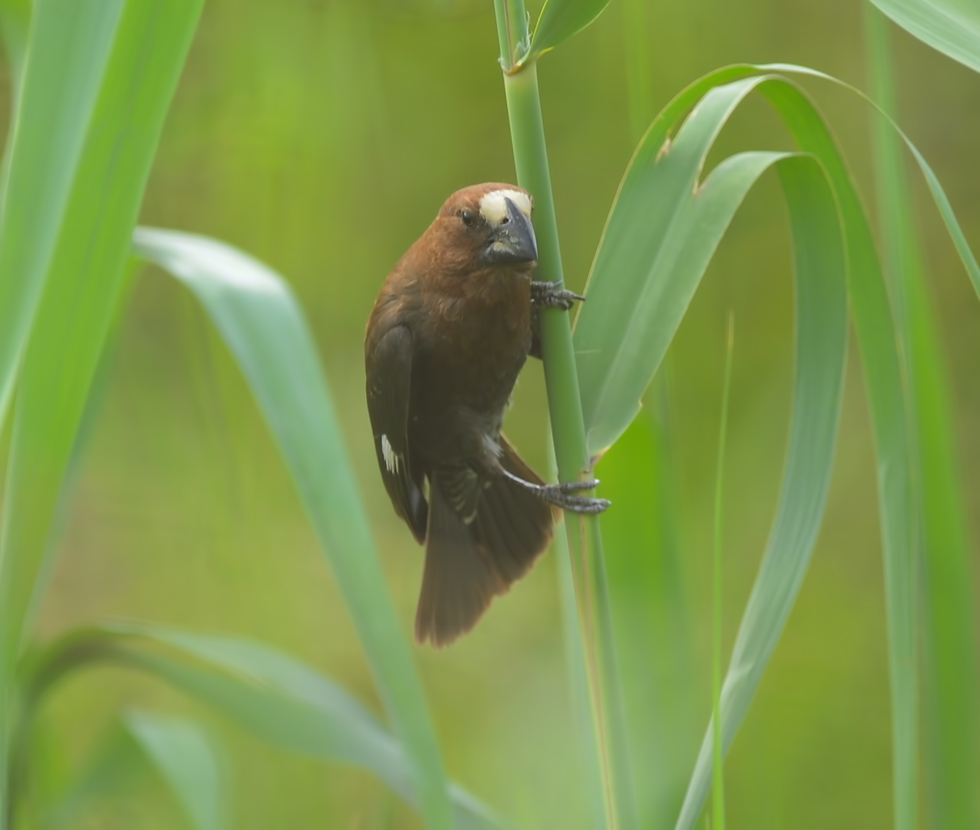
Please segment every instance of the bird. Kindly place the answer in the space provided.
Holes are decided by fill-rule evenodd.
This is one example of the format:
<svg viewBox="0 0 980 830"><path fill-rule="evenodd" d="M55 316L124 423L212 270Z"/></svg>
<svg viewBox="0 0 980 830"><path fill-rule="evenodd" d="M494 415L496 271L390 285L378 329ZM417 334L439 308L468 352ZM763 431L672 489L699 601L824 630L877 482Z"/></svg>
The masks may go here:
<svg viewBox="0 0 980 830"><path fill-rule="evenodd" d="M534 200L527 190L505 183L483 183L458 190L445 201L431 225L400 259L383 284L368 321L365 338L366 396L379 470L394 509L426 551L415 625L416 642L445 647L473 628L495 597L506 592L549 546L559 510L596 514L608 508L609 501L576 494L596 487L593 480L549 485L524 461L500 430L519 373L529 355L542 358L538 322L542 308L568 309L583 298L554 283L533 280L538 254L532 221Z"/></svg>

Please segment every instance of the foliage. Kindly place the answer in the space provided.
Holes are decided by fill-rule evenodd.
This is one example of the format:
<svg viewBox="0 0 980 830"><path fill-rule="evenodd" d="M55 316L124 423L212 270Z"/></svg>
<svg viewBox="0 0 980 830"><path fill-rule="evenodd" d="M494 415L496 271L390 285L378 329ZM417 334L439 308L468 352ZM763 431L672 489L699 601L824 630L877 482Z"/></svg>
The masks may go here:
<svg viewBox="0 0 980 830"><path fill-rule="evenodd" d="M273 746L369 771L435 827L504 827L505 821L448 778L416 664L400 627L358 478L308 325L294 294L276 271L225 242L185 232L135 227L162 130L202 10L200 1L40 0L35 4L5 0L0 15L15 87L13 122L5 156L0 231L0 427L9 421L10 441L0 534L0 826L72 826L93 802L111 795L135 761L159 772L192 827L214 830L231 824L229 772L212 736L192 719L130 709L115 721L87 763L50 799L36 784L35 736L43 704L69 673L103 663L134 669L214 709ZM667 738L637 730L636 695L623 665L636 659L642 636L615 628L627 598L609 574L645 553L616 533L617 516L570 519L560 542L568 661L593 820L611 827L696 826L720 763L745 719L802 588L825 514L844 394L849 310L863 367L875 449L892 696L893 800L896 827L918 827L921 800L938 827L973 827L979 819L978 670L969 546L949 405L898 148L904 143L917 163L968 275L980 294L980 269L935 172L893 119L886 30L871 16L868 27L876 77L876 148L885 266L881 265L865 210L833 136L798 79L828 81L862 97L853 87L805 67L734 65L703 76L672 99L646 130L611 202L574 329L563 312L547 312L543 321L545 368L558 477L568 482L607 468L646 487L642 462L616 467L615 445L643 444L640 404L676 338L710 262L752 187L771 169L778 174L790 218L795 294L794 393L787 454L772 529L734 641L727 673L696 756L695 736L671 737L695 766L667 788L647 786L649 745ZM90 421L99 417L99 384L141 261L161 267L189 289L244 377L295 485L360 641L388 726L344 688L296 658L251 640L134 624L89 625L27 650L33 611L44 595ZM537 62L599 18L606 1L547 0L532 32L522 0L495 0L498 39L517 177L535 195L540 276L561 282L564 271L538 85ZM970 68L980 69L980 20L953 2L874 0L874 4L917 37ZM752 97L764 100L792 136L793 150L743 150L716 160L720 134ZM639 685L639 698L680 700L688 693L658 665ZM666 619L679 628L688 623L679 604ZM927 718L920 725L919 686L924 687ZM637 539L650 523L632 515ZM666 730L664 709L651 721Z"/></svg>

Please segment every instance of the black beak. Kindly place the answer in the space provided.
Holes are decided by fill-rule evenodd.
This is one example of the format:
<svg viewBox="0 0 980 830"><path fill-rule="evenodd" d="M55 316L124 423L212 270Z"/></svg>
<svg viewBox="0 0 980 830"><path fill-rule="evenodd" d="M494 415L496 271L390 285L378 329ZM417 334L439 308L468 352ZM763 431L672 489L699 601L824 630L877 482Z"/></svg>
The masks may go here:
<svg viewBox="0 0 980 830"><path fill-rule="evenodd" d="M508 213L491 233L490 242L487 248L487 259L496 264L517 264L536 261L537 257L536 241L531 221L516 205L511 199L504 197Z"/></svg>

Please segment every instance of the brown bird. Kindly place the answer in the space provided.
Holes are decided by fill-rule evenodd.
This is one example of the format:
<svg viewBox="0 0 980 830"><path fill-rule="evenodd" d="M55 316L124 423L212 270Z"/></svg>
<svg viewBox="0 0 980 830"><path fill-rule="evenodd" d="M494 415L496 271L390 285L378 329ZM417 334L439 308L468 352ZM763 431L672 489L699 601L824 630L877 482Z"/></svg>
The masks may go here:
<svg viewBox="0 0 980 830"><path fill-rule="evenodd" d="M502 422L516 379L529 354L541 358L536 318L541 307L570 308L577 296L552 283L531 282L537 258L530 194L514 185L486 183L459 190L446 201L433 223L398 262L382 288L367 325L365 348L367 399L380 471L395 510L426 549L424 573L415 626L416 640L443 647L472 628L493 599L524 574L551 542L556 508L582 512L600 512L610 504L605 500L572 495L576 491L594 488L594 480L547 486L500 433Z"/></svg>

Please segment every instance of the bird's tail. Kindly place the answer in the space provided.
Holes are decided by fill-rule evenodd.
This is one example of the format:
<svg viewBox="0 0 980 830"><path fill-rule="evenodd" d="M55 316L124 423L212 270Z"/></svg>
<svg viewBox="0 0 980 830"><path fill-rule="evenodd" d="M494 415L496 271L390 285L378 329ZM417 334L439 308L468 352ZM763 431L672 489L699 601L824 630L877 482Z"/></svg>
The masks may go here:
<svg viewBox="0 0 980 830"><path fill-rule="evenodd" d="M475 518L468 524L447 502L436 473L430 488L430 508L423 582L416 618L415 632L418 642L431 641L435 647L448 645L475 625L495 596L505 593L513 582L525 574L538 556L546 549L552 537L555 514L553 508L526 488L504 477L497 478L480 492ZM541 480L501 435L500 442L503 452L501 463L509 472L531 483L542 484Z"/></svg>

